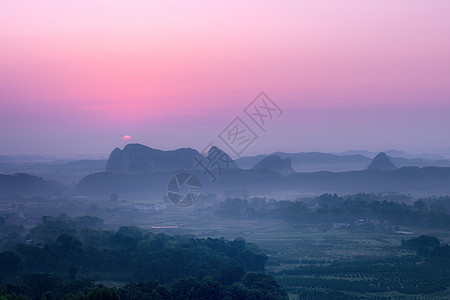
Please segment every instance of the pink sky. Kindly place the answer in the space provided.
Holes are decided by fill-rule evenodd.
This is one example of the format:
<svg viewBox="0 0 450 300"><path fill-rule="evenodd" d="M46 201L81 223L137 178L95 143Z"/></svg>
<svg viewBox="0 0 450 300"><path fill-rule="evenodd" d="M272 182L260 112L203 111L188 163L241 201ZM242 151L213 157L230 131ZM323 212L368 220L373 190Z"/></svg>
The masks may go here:
<svg viewBox="0 0 450 300"><path fill-rule="evenodd" d="M57 153L106 155L116 146L124 146L123 135L130 135L133 141L164 149L183 147L201 148L217 135L261 91L266 91L286 113L249 149L247 154L278 151L339 151L362 148L372 150L396 148L412 152L450 152L450 40L449 1L382 0L364 1L162 1L7 1L0 1L0 139L0 154L19 153Z"/></svg>

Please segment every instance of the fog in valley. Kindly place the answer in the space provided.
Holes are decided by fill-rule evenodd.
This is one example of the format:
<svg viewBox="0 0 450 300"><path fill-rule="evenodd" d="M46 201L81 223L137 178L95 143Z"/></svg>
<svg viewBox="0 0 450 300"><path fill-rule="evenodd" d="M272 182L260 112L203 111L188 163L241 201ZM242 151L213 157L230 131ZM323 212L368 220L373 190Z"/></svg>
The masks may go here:
<svg viewBox="0 0 450 300"><path fill-rule="evenodd" d="M226 152L213 145L205 155L189 148L164 151L131 142L122 149L115 148L107 159L57 160L28 157L2 157L3 173L0 177L1 197L0 221L1 273L7 292L32 297L94 297L104 292L113 298L149 297L154 298L185 298L188 289L194 298L285 299L288 295L302 299L371 299L423 297L417 295L446 296L450 274L448 270L450 214L450 168L446 167L450 160L442 159L392 157L382 152L372 158L359 154L303 153L277 153L233 160Z"/></svg>

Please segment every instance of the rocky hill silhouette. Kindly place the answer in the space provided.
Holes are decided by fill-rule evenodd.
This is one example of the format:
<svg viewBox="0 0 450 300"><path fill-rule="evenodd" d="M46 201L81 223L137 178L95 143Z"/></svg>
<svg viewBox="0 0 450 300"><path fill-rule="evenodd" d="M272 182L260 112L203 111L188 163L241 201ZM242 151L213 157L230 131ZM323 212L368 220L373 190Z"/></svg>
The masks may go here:
<svg viewBox="0 0 450 300"><path fill-rule="evenodd" d="M52 195L57 194L64 190L63 186L53 181L47 181L40 177L35 176L22 173L12 175L8 175L0 174L0 194L6 194L29 195Z"/></svg>
<svg viewBox="0 0 450 300"><path fill-rule="evenodd" d="M193 170L197 168L194 157L202 157L202 155L196 150L189 148L184 148L168 151L151 148L147 146L139 144L127 144L123 150L116 148L112 151L107 162L106 171L116 173L137 173L154 172L180 170Z"/></svg>
<svg viewBox="0 0 450 300"><path fill-rule="evenodd" d="M392 170L396 169L395 165L392 162L387 155L383 152L382 152L375 156L374 158L367 168L369 170Z"/></svg>
<svg viewBox="0 0 450 300"><path fill-rule="evenodd" d="M294 173L294 171L291 166L292 162L290 158L285 158L283 160L280 156L276 155L271 155L264 158L253 167L252 169L266 169L275 171L283 175L288 175Z"/></svg>

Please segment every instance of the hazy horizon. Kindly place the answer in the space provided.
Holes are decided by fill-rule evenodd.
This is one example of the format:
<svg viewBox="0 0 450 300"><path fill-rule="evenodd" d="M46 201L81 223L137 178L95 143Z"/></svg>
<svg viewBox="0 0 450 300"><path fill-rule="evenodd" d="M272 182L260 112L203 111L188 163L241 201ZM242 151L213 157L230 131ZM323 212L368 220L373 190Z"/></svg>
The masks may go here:
<svg viewBox="0 0 450 300"><path fill-rule="evenodd" d="M257 156L260 155L269 155L278 152L282 152L287 154L302 153L322 153L340 155L345 155L360 154L370 158L372 158L378 153L383 152L387 153L391 152L397 152L400 154L388 155L394 157L405 157L430 158L437 159L441 158L446 159L450 159L450 150L447 152L410 152L399 149L386 148L384 149L348 149L340 151L313 150L309 151L281 151L277 150L266 152L249 151L238 157L225 147L220 147L234 159ZM104 153L78 153L56 152L14 152L10 152L0 153L0 157L32 159L59 160L94 159L107 159L112 151L116 148L122 149L128 144L132 144L136 143L156 149L165 151L169 151L184 148L191 148L201 152L201 148L186 146L171 148L158 148L147 144L130 141L113 147L108 151Z"/></svg>

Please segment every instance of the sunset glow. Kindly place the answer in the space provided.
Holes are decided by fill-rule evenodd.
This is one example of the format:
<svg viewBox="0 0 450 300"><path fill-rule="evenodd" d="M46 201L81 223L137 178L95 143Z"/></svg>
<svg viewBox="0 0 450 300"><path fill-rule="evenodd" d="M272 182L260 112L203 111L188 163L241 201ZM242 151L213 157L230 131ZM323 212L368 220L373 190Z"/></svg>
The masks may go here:
<svg viewBox="0 0 450 300"><path fill-rule="evenodd" d="M1 1L0 6L0 125L10 130L1 130L0 139L10 141L0 146L0 153L12 153L31 146L41 153L106 153L116 145L117 133L127 131L138 142L165 149L187 146L200 149L220 132L259 92L264 91L274 99L285 112L284 117L256 143L253 152L289 151L342 150L350 148L391 147L415 152L450 149L450 141L447 137L450 126L450 47L448 14L450 2L443 0L431 1L287 1L282 5L274 1L231 1L225 6L221 1L72 1ZM419 133L437 149L430 149L413 137ZM336 141L325 138L333 130ZM89 141L102 141L94 147Z"/></svg>

